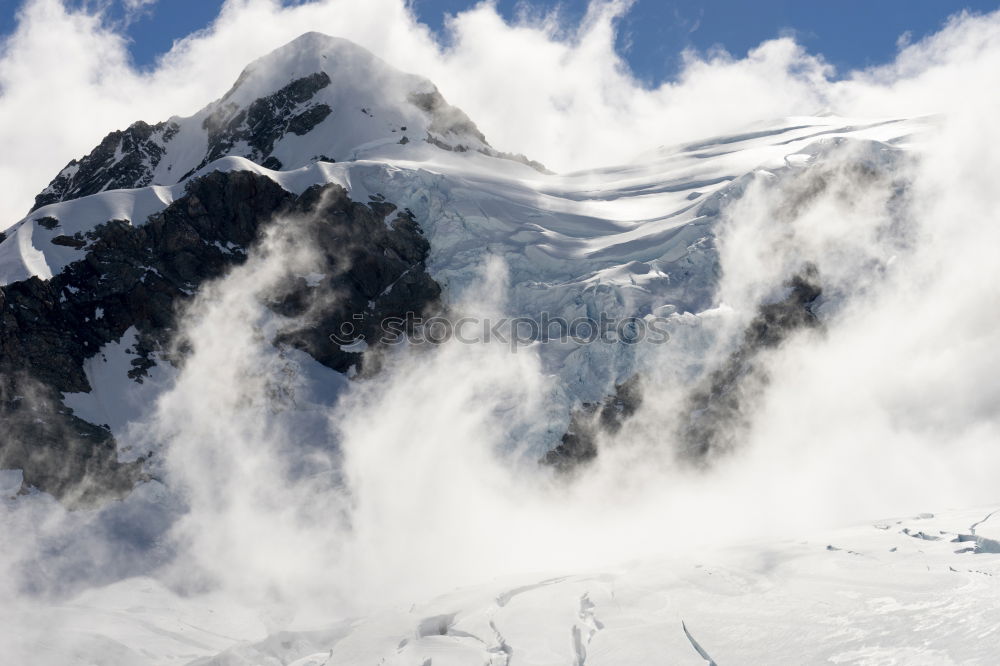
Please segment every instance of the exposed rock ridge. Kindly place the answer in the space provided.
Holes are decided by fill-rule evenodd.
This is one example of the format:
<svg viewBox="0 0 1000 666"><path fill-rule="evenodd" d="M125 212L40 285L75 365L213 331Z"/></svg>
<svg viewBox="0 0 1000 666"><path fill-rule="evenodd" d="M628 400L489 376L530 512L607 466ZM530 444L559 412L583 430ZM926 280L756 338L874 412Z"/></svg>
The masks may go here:
<svg viewBox="0 0 1000 666"><path fill-rule="evenodd" d="M241 156L270 169L279 170L284 166L279 160L271 155L275 143L289 132L300 136L307 134L333 112L329 105L310 101L321 90L331 84L331 78L323 71L291 82L280 90L269 96L257 99L244 109L223 100L212 114L203 121L203 127L208 133L209 148L205 157L189 174L224 156L235 154L234 150L241 141L249 147Z"/></svg>
<svg viewBox="0 0 1000 666"><path fill-rule="evenodd" d="M289 281L281 298L267 305L287 316L309 313L309 317L280 341L301 348L325 365L342 372L360 363L361 354L344 350L328 336L349 321L375 341L380 319L421 310L436 302L441 290L423 269L429 246L413 216L384 201L354 202L339 184L315 185L297 197L268 178L249 172L214 172L188 183L185 195L140 226L113 219L87 233L70 238L86 251L85 256L48 281L35 277L0 288L0 375L5 383L0 394L0 416L7 427L0 439L0 468L24 469L24 482L65 499L82 501L127 492L139 477L141 464L118 464L112 435L98 424L87 424L62 407L62 393L91 391L83 362L134 327L138 333L131 379L141 382L158 354L165 356L175 334L178 310L203 284L241 263L267 223L279 216L300 219L296 234L319 250L321 281L309 284L302 278Z"/></svg>
<svg viewBox="0 0 1000 666"><path fill-rule="evenodd" d="M108 190L143 187L152 183L154 172L162 157L166 146L178 131L178 125L173 122L162 122L153 126L139 120L126 129L109 133L92 152L79 160L73 159L35 199L32 211L49 204L82 197Z"/></svg>

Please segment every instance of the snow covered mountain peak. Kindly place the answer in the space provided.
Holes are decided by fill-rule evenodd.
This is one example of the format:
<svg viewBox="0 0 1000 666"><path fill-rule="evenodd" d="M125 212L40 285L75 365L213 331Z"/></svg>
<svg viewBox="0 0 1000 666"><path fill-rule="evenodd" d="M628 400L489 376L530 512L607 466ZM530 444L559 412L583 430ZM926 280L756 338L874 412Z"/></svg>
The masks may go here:
<svg viewBox="0 0 1000 666"><path fill-rule="evenodd" d="M464 112L448 104L429 80L397 70L363 48L347 40L309 32L250 64L223 97L189 118L174 117L153 126L142 121L108 135L88 156L70 162L36 199L33 211L45 205L115 189L177 184L214 161L226 157L241 157L272 170L296 169L317 161L336 162L367 158L416 157L414 148L429 144L443 150L461 152L474 151L497 157L514 157L496 152Z"/></svg>
<svg viewBox="0 0 1000 666"><path fill-rule="evenodd" d="M711 334L697 332L719 306L722 256L715 239L725 208L756 183L777 197L808 198L823 181L823 163L852 163L863 176L849 186L857 195L879 174L895 173L901 153L923 124L912 121L829 117L791 119L658 151L639 162L562 175L492 148L465 113L449 105L427 79L400 72L349 41L310 32L249 65L228 92L193 116L151 125L141 122L109 135L90 155L69 164L37 199L35 210L0 236L0 302L9 314L0 362L39 381L59 420L39 435L32 412L22 419L24 436L55 452L63 446L62 430L90 433L83 452L102 451L103 489L128 491L140 464L121 465L115 456L144 408L108 409L119 404L168 357L182 311L204 285L249 260L266 227L285 216L319 211L321 226L298 229L301 246L326 248L267 316L302 318L301 327L274 338L274 349L303 351L326 372L324 385L339 385L364 362L367 348L329 335L347 323L362 322L363 340L378 340L382 323L400 315L446 309L464 313L490 268L506 277L494 290L497 312L524 320L649 322L669 326L670 351L695 359L706 356ZM596 344L568 339L550 345L531 339L547 377L559 377L549 391L550 415L517 436L525 448L559 466L590 456L569 416L577 404L597 405L613 394L612 408L628 411L642 355L660 350L609 340ZM827 303L845 290L829 255L804 246L761 281L760 294L748 294L740 312L752 313L759 300L773 293L778 300L763 314L807 328L816 322L811 307L822 291ZM6 465L24 471L24 482L63 497L76 493L86 465L37 466L18 449ZM689 449L725 448L710 430L691 429ZM682 414L705 412L718 386L699 395ZM309 315L293 302L324 304ZM748 358L757 347L747 347L734 358ZM750 373L737 362L732 377Z"/></svg>
<svg viewBox="0 0 1000 666"><path fill-rule="evenodd" d="M490 148L485 138L463 112L447 104L430 80L397 70L354 42L310 31L250 64L227 94L202 112L208 115L204 122L213 127L234 120L257 104L257 113L264 111L262 99L277 105L287 96L308 110L313 108L317 127L322 124L337 128L337 136L323 144L337 161L348 160L361 153L370 154L380 145L407 145L411 141L431 138L433 143L452 150L484 150ZM290 163L302 160L290 150L284 153Z"/></svg>
<svg viewBox="0 0 1000 666"><path fill-rule="evenodd" d="M234 103L245 106L257 99L275 93L290 81L323 72L336 78L337 87L346 92L345 88L379 88L385 87L391 79L396 79L399 85L417 87L423 84L432 87L430 83L418 76L406 74L394 70L373 54L351 41L315 32L308 32L252 62L245 67L232 88L218 103Z"/></svg>

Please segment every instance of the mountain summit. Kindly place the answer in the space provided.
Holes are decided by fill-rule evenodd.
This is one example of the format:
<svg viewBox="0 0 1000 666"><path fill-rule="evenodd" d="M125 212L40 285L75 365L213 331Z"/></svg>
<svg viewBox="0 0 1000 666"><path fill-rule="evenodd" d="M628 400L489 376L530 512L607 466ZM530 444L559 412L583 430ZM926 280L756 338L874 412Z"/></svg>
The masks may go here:
<svg viewBox="0 0 1000 666"><path fill-rule="evenodd" d="M469 287L483 282L485 268L500 261L508 279L494 294L505 316L538 321L540 317L667 323L674 353L705 355L701 315L719 307L720 254L714 239L724 209L753 186L811 200L827 186L823 165L834 153L859 167L864 188L896 167L902 142L921 128L912 122L798 117L657 151L632 164L564 175L551 174L537 163L495 150L471 120L424 78L400 72L349 41L310 32L249 65L229 91L194 115L150 125L141 122L109 135L87 156L69 163L37 198L35 209L0 237L0 408L9 435L0 444L0 468L23 469L24 487L45 490L70 503L126 493L156 465L156 443L141 453L123 443L184 365L183 314L207 285L245 264L277 226L315 254L313 264L284 276L263 301L270 353L293 354L325 390L311 412L304 397L293 402L302 419L331 407L330 388L376 371L382 358L374 343L385 320L462 308ZM573 340L533 348L554 380L549 419L519 434L519 447L558 469L568 470L596 456L595 438L622 427L641 401L643 345ZM715 423L739 423L746 406L739 397L760 378L758 357L796 330L821 326L815 307L840 287L824 285L826 255L807 256L780 268L748 317L732 354L693 388L677 418L687 455L704 457L731 446ZM349 324L356 338L332 337Z"/></svg>
<svg viewBox="0 0 1000 666"><path fill-rule="evenodd" d="M651 91L622 68L617 30L625 3L597 2L567 34L558 15L525 25L480 2L450 25L466 40L444 58L406 0L232 1L207 33L192 34L148 80L126 70L124 91L151 90L157 117L128 118L86 155L54 154L60 141L23 141L4 173L29 185L16 220L0 220L0 531L0 645L7 664L522 666L527 665L994 663L1000 614L1000 505L990 493L1000 467L1000 358L989 335L1000 328L992 257L1000 243L1000 201L987 175L1000 168L989 86L962 95L1000 60L1000 14L954 16L938 34L898 47L894 61L842 77L792 39L769 40L738 58L707 56L685 64L682 80ZM107 79L70 81L97 61L52 72L89 45L122 67L124 26L109 25L107 4L27 0L0 59L0 110L15 129L71 140L82 118L108 111ZM350 42L311 31L267 54L253 34L293 37L302 26L375 27L410 74ZM36 85L58 79L78 103L50 123L24 117ZM557 174L504 148L587 158L632 153L627 162ZM819 100L847 108L941 115L880 117L784 116ZM164 76L205 97L164 109ZM258 60L232 63L233 38ZM558 71L524 73L522 64L547 61Z"/></svg>
<svg viewBox="0 0 1000 666"><path fill-rule="evenodd" d="M36 198L34 208L109 190L178 183L215 160L228 156L243 157L271 170L297 169L317 160L338 161L407 155L406 145L428 143L446 151L475 151L500 156L464 112L448 104L430 81L418 76L400 72L355 43L312 31L250 64L223 97L188 118L175 117L152 126L139 120L127 129L109 134L88 156L70 162Z"/></svg>

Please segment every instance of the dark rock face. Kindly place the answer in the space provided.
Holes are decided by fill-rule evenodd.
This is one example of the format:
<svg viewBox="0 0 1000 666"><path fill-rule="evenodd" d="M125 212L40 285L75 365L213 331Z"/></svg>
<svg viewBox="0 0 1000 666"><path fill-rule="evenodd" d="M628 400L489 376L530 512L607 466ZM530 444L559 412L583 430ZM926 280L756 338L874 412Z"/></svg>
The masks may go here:
<svg viewBox="0 0 1000 666"><path fill-rule="evenodd" d="M322 122L332 111L328 105L307 103L316 93L332 83L327 73L321 72L293 81L274 94L256 100L243 109L228 101L240 82L221 100L214 113L204 121L204 127L209 133L209 149L200 164L176 180L183 180L202 167L218 158L237 153L232 150L239 142L245 142L249 148L242 156L275 171L282 168L282 163L271 155L275 143L289 132L304 136ZM108 190L143 187L153 183L155 172L166 151L166 147L178 133L180 126L173 122L162 122L153 126L139 120L125 130L112 132L87 156L70 162L36 198L32 211L49 204L78 198Z"/></svg>
<svg viewBox="0 0 1000 666"><path fill-rule="evenodd" d="M5 430L0 439L0 469L23 469L24 485L45 490L73 508L91 506L106 498L125 496L137 482L147 478L142 471L143 459L127 463L118 462L115 441L106 429L79 419L63 406L58 391L25 375L11 375L0 373L0 415Z"/></svg>
<svg viewBox="0 0 1000 666"><path fill-rule="evenodd" d="M796 331L820 327L813 308L822 294L816 268L807 264L788 283L789 292L782 300L761 305L745 332L741 343L720 366L709 374L700 386L690 394L678 432L682 456L695 461L705 460L712 455L732 450L747 426L747 414L756 396L768 381L768 376L758 360L762 352L777 347Z"/></svg>
<svg viewBox="0 0 1000 666"><path fill-rule="evenodd" d="M440 137L471 135L481 142L486 144L486 139L479 129L463 111L448 104L437 90L425 93L411 93L408 98L411 103L431 117L431 122L428 131ZM448 145L446 149L467 151L467 147Z"/></svg>
<svg viewBox="0 0 1000 666"><path fill-rule="evenodd" d="M461 110L449 104L438 91L424 93L411 93L408 98L409 102L430 116L431 120L425 140L435 146L444 150L458 152L466 152L471 148L461 142L464 137L473 137L486 146L477 149L480 153L493 157L519 162L542 173L553 173L540 163L529 159L523 155L497 151L490 146L485 137L472 120ZM405 145L410 140L405 136L398 142Z"/></svg>
<svg viewBox="0 0 1000 666"><path fill-rule="evenodd" d="M688 397L676 431L681 457L698 465L709 464L714 456L732 451L750 428L750 416L770 380L764 357L767 351L777 348L793 335L802 331L823 329L814 309L824 294L823 282L815 265L805 262L785 284L786 294L779 300L760 305L736 349L693 390ZM881 242L893 245L902 250L906 248L912 232L906 220L912 219L905 211L911 204L907 182L894 177L896 170L887 167L899 164L902 158L897 150L879 145L879 161L855 157L846 162L821 163L780 185L782 205L774 212L775 222L784 225L799 216L823 195L844 202L856 201L861 193L886 190L891 193L885 203L888 221L879 231ZM873 275L882 272L885 267L873 258L868 268ZM828 285L826 297L837 297L837 287Z"/></svg>
<svg viewBox="0 0 1000 666"><path fill-rule="evenodd" d="M571 472L596 459L598 453L597 440L602 435L613 435L618 433L627 419L637 411L642 403L641 380L637 374L625 382L616 386L613 394L599 404L586 403L572 415L569 429L563 436L559 445L547 453L541 460L543 464L552 466L558 471L564 473Z"/></svg>
<svg viewBox="0 0 1000 666"><path fill-rule="evenodd" d="M732 450L738 438L748 426L748 415L756 396L768 382L768 375L760 360L761 353L776 348L795 332L821 326L812 309L822 294L815 266L806 265L787 283L788 293L782 300L761 305L745 331L738 347L688 395L675 432L681 458L697 464L708 462L712 456ZM602 435L615 435L642 404L640 376L615 387L613 394L600 404L586 404L572 416L570 426L559 445L543 456L542 463L553 466L560 472L573 472L598 457L597 440Z"/></svg>
<svg viewBox="0 0 1000 666"><path fill-rule="evenodd" d="M292 277L271 296L271 309L297 320L280 334L278 342L304 350L321 363L340 372L346 372L353 366L360 370L364 359L360 353L344 351L333 337L349 325L355 336L363 336L366 341L378 341L382 323L386 318L405 318L407 312L423 312L437 305L441 289L427 274L424 263L431 247L409 211L399 212L393 204L375 200L366 205L350 201L342 188L334 186L315 186L303 193L291 210L291 214L301 216L301 223L296 232L297 242L306 241L322 253L321 271L328 277L316 287L307 287L304 279Z"/></svg>
<svg viewBox="0 0 1000 666"><path fill-rule="evenodd" d="M194 171L221 157L233 154L233 148L239 142L246 142L252 149L242 156L266 167L276 170L281 168L281 162L271 156L275 143L289 132L298 135L305 135L326 119L333 110L326 104L305 104L318 92L331 84L331 79L324 71L293 81L280 90L269 96L255 100L244 110L226 101L232 91L221 101L216 111L204 121L203 125L209 135L209 148L205 157Z"/></svg>
<svg viewBox="0 0 1000 666"><path fill-rule="evenodd" d="M153 174L163 155L165 146L179 129L175 123L162 123L152 126L140 120L125 130L112 132L88 155L79 160L73 160L60 173L36 198L32 211L52 203L73 199L108 190L147 186L153 181Z"/></svg>
<svg viewBox="0 0 1000 666"><path fill-rule="evenodd" d="M309 286L303 278L292 279L268 305L280 314L302 318L276 342L295 345L335 370L344 371L361 361L361 354L346 352L328 337L347 321L373 332L382 318L420 311L436 302L441 290L423 269L429 246L410 214L400 212L387 224L386 220L397 208L380 200L368 204L353 202L339 185L314 186L298 197L267 178L250 172L212 173L187 184L186 194L139 227L114 219L83 235L68 238L87 251L84 257L47 282L36 277L0 288L0 377L5 384L0 399L0 416L6 427L0 438L0 468L23 468L25 482L62 498L93 498L127 492L141 473L140 464L121 465L116 461L114 440L106 429L82 421L61 405L60 393L91 391L82 363L134 326L137 332L136 357L130 377L140 382L154 362L153 351L171 360L168 351L176 335L177 313L205 281L222 276L229 268L242 263L266 224L276 217L293 220L297 240L313 244L321 259L317 270L327 276L319 285Z"/></svg>
<svg viewBox="0 0 1000 666"><path fill-rule="evenodd" d="M52 244L61 246L72 247L78 249L82 248L86 246L86 241L81 238L72 237L64 235L54 237L51 241Z"/></svg>

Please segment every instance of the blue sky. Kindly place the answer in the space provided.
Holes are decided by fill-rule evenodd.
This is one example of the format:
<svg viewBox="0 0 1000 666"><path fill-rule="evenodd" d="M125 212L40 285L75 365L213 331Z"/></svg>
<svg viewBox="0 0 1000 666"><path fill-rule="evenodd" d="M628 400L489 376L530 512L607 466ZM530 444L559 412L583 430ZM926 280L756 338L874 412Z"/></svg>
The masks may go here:
<svg viewBox="0 0 1000 666"><path fill-rule="evenodd" d="M681 50L692 47L703 51L719 44L738 57L765 39L790 32L813 53L822 53L840 72L886 62L895 55L899 35L909 32L914 40L937 30L948 16L963 9L984 13L998 8L1000 2L981 0L840 0L836 3L792 0L637 0L620 25L619 49L637 75L650 84L671 78L678 70ZM223 0L159 0L136 17L126 29L132 42L132 54L138 65L147 65L170 48L172 41L211 23ZM520 6L527 4L544 10L560 3L567 21L578 21L586 10L586 0L530 0L497 0L497 7L505 17L515 17ZM415 0L413 4L421 20L435 30L441 31L444 14L457 12L476 3L471 0ZM0 32L7 33L14 29L17 0L4 0L0 9ZM119 20L124 16L121 0L110 0L109 18Z"/></svg>

